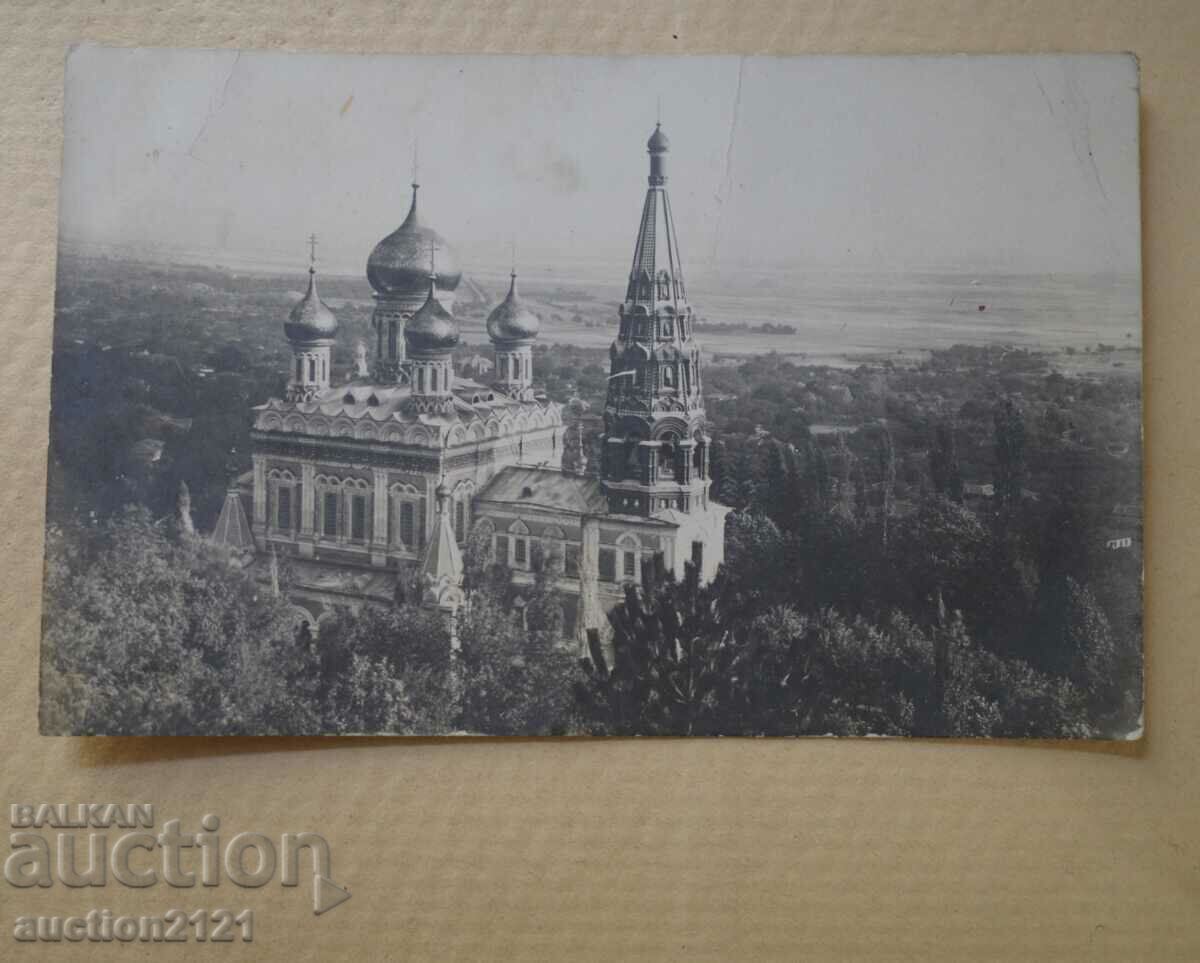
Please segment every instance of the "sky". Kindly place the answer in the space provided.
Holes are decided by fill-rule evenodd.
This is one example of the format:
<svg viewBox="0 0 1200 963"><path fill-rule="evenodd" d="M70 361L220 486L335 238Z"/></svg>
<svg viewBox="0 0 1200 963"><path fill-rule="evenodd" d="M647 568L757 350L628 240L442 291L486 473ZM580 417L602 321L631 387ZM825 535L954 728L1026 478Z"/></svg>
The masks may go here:
<svg viewBox="0 0 1200 963"><path fill-rule="evenodd" d="M671 142L668 185L688 278L766 269L991 272L1137 272L1139 261L1137 70L1127 55L880 57L426 57L79 47L68 57L60 228L67 242L203 263L304 268L309 233L317 233L322 271L361 274L373 245L402 221L408 209L414 152L418 155L422 216L455 246L464 270L486 276L507 270L513 250L522 271L628 262L646 185L646 141L659 115Z"/></svg>

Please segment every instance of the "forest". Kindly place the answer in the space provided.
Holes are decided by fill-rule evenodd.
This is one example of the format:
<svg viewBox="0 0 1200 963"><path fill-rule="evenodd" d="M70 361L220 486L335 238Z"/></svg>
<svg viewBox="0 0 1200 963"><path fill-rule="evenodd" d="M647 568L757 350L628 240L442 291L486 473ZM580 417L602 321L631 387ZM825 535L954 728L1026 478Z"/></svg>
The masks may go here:
<svg viewBox="0 0 1200 963"><path fill-rule="evenodd" d="M284 344L275 332L288 291L248 294L221 272L197 275L139 266L61 285L54 359L44 607L42 728L44 732L860 735L1122 737L1141 725L1140 378L1106 346L1080 348L1078 359L1004 346L952 347L901 362L887 357L850 367L813 366L773 353L707 367L714 496L730 508L725 565L712 584L673 580L650 566L612 615L610 633L565 646L551 560L538 559L537 587L514 606L515 590L481 544L468 544L467 603L453 654L446 628L399 591L393 607L341 614L314 632L295 633L288 613L286 560L272 586L255 580L206 541L228 481L249 467L249 408L282 389ZM605 384L604 353L569 345L538 345L536 378L594 444ZM335 368L346 371L353 341L338 346ZM191 511L177 507L181 483L190 489Z"/></svg>

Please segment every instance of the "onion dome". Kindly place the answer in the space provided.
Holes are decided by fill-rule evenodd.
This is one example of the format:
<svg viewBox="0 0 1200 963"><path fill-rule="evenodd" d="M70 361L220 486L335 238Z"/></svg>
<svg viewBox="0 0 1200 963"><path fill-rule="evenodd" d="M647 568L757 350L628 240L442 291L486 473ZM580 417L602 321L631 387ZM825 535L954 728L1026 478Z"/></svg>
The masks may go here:
<svg viewBox="0 0 1200 963"><path fill-rule="evenodd" d="M656 123L655 129L647 143L647 148L650 153L660 153L669 151L670 146L669 140L665 134L661 129L661 124Z"/></svg>
<svg viewBox="0 0 1200 963"><path fill-rule="evenodd" d="M426 279L428 290L426 301L413 315L405 325L404 334L409 351L420 352L449 351L459 343L459 333L458 326L453 316L436 298L437 282L437 275L428 273L427 268Z"/></svg>
<svg viewBox="0 0 1200 963"><path fill-rule="evenodd" d="M493 342L531 340L537 337L540 329L540 321L538 317L519 296L516 289L516 271L511 274L510 288L506 297L489 315L487 321L487 333Z"/></svg>
<svg viewBox="0 0 1200 963"><path fill-rule="evenodd" d="M315 277L315 268L310 266L308 287L304 296L292 309L284 326L286 336L289 340L301 342L334 339L338 329L338 321L331 309L322 301L317 292Z"/></svg>
<svg viewBox="0 0 1200 963"><path fill-rule="evenodd" d="M367 278L372 287L379 295L397 297L420 296L428 281L428 252L433 244L439 251L440 270L437 280L437 289L447 292L455 291L461 279L461 272L447 243L437 232L421 223L417 211L417 192L419 185L414 182L411 206L407 216L400 226L376 245L367 262Z"/></svg>

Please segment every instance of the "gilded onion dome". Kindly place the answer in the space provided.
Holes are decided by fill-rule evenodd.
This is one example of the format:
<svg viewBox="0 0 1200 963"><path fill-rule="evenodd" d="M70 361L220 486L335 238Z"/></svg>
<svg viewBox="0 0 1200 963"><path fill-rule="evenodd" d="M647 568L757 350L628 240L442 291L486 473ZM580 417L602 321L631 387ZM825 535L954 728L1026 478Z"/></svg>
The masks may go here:
<svg viewBox="0 0 1200 963"><path fill-rule="evenodd" d="M331 309L323 302L318 294L315 279L315 268L310 266L308 287L304 296L292 309L284 326L286 337L292 341L306 342L334 338L338 329L338 321Z"/></svg>
<svg viewBox="0 0 1200 963"><path fill-rule="evenodd" d="M489 315L487 321L487 332L492 341L497 342L531 340L536 338L540 330L540 321L538 317L519 296L516 289L516 271L511 274L510 288L506 297Z"/></svg>
<svg viewBox="0 0 1200 963"><path fill-rule="evenodd" d="M428 253L432 244L439 252L439 272L436 284L440 291L451 292L456 289L461 279L461 271L457 266L453 253L444 239L433 229L422 224L418 216L417 203L418 184L414 183L411 205L407 216L401 225L377 244L369 257L367 265L367 278L373 289L381 296L399 297L421 295L428 282Z"/></svg>
<svg viewBox="0 0 1200 963"><path fill-rule="evenodd" d="M404 336L410 352L450 351L459 343L459 332L457 323L451 313L436 298L438 275L429 273L426 268L426 281L428 292L425 302L405 324Z"/></svg>
<svg viewBox="0 0 1200 963"><path fill-rule="evenodd" d="M661 128L661 124L656 124L655 130L650 137L647 143L647 148L650 153L659 153L668 151L670 146L669 140Z"/></svg>

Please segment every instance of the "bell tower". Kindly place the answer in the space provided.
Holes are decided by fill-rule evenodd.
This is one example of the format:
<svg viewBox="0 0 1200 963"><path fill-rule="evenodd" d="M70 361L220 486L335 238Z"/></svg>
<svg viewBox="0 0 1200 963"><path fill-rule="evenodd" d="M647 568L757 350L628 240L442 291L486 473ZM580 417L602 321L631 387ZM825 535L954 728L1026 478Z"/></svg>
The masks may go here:
<svg viewBox="0 0 1200 963"><path fill-rule="evenodd" d="M619 330L610 350L611 369L604 413L602 483L610 513L650 516L670 510L687 513L708 508L708 438L701 388L700 349L693 337L693 316L686 294L678 242L666 186L669 142L659 123L646 144L649 157L648 186L639 225L625 299L619 309Z"/></svg>

